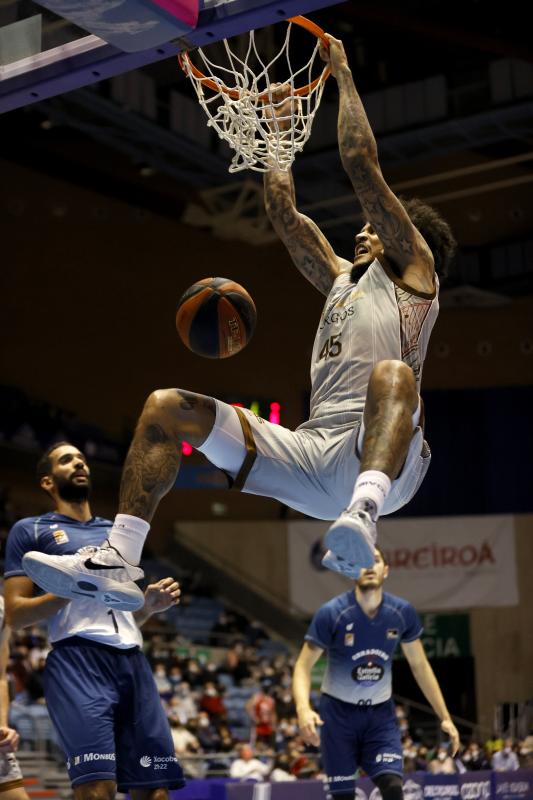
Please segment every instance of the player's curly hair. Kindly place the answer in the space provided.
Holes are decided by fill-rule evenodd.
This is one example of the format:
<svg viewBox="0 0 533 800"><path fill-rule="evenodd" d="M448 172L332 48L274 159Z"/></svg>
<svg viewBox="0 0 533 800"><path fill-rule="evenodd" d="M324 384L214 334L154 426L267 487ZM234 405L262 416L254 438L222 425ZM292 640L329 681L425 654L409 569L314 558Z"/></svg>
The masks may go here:
<svg viewBox="0 0 533 800"><path fill-rule="evenodd" d="M438 276L442 278L446 276L457 249L457 244L450 227L440 214L432 207L418 198L409 198L400 197L401 202L408 214L413 224L423 236L433 254L435 265L435 270Z"/></svg>

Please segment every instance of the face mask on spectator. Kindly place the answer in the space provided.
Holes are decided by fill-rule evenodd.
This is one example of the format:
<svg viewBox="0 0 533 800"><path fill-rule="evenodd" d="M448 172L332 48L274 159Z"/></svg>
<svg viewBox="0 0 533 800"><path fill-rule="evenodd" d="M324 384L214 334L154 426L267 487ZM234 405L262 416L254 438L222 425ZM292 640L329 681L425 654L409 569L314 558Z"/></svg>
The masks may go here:
<svg viewBox="0 0 533 800"><path fill-rule="evenodd" d="M206 689L206 695L212 697L217 696L217 691L214 687L210 687Z"/></svg>
<svg viewBox="0 0 533 800"><path fill-rule="evenodd" d="M446 759L446 752L439 751L438 754L438 760L443 761Z"/></svg>
<svg viewBox="0 0 533 800"><path fill-rule="evenodd" d="M511 752L511 747L507 746L506 746L503 751L506 755L509 755Z"/></svg>

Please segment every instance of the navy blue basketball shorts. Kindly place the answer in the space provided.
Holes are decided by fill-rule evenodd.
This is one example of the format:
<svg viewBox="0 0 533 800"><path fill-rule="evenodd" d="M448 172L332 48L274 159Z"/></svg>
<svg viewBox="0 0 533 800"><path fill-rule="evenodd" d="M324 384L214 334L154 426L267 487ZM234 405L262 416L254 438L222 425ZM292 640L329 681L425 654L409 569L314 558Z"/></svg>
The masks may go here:
<svg viewBox="0 0 533 800"><path fill-rule="evenodd" d="M358 768L362 768L371 779L386 773L403 775L402 749L400 733L396 718L394 703L390 700L376 705L357 705L345 702L323 693L320 702L320 715L324 723L320 729L322 758L330 793L355 791L355 775Z"/></svg>
<svg viewBox="0 0 533 800"><path fill-rule="evenodd" d="M97 780L114 780L122 793L135 788L180 788L184 785L183 774L175 753L169 725L146 658L138 648L123 650L78 637L72 637L56 643L47 658L44 676L45 697L50 715L67 758L67 768L73 786Z"/></svg>

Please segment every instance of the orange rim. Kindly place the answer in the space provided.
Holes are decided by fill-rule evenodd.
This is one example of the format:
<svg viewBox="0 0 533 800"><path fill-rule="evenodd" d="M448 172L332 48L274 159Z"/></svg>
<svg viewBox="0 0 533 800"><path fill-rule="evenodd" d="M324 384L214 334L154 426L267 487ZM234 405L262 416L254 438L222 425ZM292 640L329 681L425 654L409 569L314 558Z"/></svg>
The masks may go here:
<svg viewBox="0 0 533 800"><path fill-rule="evenodd" d="M181 68L187 74L188 68L195 77L204 85L216 92L222 91L233 99L239 99L240 95L238 90L232 89L211 79L198 69L191 60L187 52L183 52L178 54L177 58ZM288 19L287 21L295 24L305 29L313 35L320 39L323 45L329 50L329 43L323 30L313 22L304 16L295 16ZM294 96L305 96L315 89L320 82L327 80L331 72L329 64L317 78L310 83L300 87L294 90ZM265 92L257 98L263 102L268 96L268 92Z"/></svg>

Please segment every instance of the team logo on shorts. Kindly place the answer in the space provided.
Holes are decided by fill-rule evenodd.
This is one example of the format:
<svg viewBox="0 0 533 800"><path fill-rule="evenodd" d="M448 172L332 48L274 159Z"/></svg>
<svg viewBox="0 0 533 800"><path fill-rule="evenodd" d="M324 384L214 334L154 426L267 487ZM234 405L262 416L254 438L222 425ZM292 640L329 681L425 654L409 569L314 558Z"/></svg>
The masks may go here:
<svg viewBox="0 0 533 800"><path fill-rule="evenodd" d="M69 542L69 538L66 531L60 529L52 532L53 537L56 544L65 544Z"/></svg>
<svg viewBox="0 0 533 800"><path fill-rule="evenodd" d="M139 762L141 766L147 768L151 766L152 764L152 759L149 755L145 755L140 758Z"/></svg>

